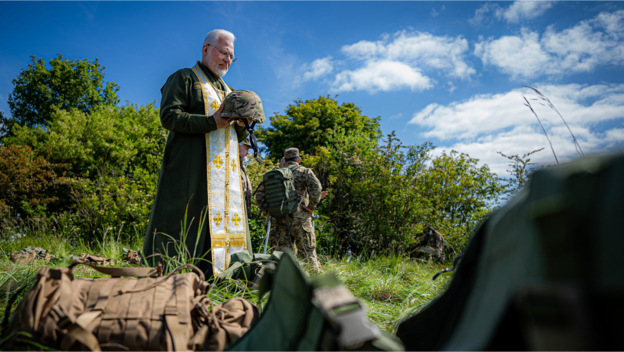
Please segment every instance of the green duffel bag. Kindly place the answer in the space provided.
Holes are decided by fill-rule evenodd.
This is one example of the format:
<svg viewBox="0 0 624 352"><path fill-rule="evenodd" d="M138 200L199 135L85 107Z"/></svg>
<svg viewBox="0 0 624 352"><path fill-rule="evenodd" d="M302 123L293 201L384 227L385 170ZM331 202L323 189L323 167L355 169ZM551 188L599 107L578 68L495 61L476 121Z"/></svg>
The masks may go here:
<svg viewBox="0 0 624 352"><path fill-rule="evenodd" d="M232 254L229 268L218 275L215 279L214 283L217 284L230 280L240 280L245 281L257 288L257 284L264 274L265 270L270 269L274 270L282 255L282 251L274 251L273 254L265 254L255 253L253 259L248 252L243 251Z"/></svg>
<svg viewBox="0 0 624 352"><path fill-rule="evenodd" d="M404 351L403 346L396 337L380 329L366 319L365 308L332 273L312 278L307 277L289 252L285 251L275 271L267 270L260 284L259 293L260 299L269 289L271 292L269 300L258 320L247 333L227 348L232 351L244 351L255 350L259 351L336 350L389 350Z"/></svg>

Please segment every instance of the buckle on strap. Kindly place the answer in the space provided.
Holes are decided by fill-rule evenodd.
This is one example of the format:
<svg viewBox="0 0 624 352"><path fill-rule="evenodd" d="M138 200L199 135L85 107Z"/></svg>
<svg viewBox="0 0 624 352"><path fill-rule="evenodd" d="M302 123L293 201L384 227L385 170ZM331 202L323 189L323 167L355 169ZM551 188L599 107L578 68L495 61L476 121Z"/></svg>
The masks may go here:
<svg viewBox="0 0 624 352"><path fill-rule="evenodd" d="M350 292L344 285L340 285L330 288L319 288L314 290L313 295L326 315L339 329L339 344L343 347L347 347L356 345L379 338L380 333L379 328L371 323L366 319L365 308Z"/></svg>

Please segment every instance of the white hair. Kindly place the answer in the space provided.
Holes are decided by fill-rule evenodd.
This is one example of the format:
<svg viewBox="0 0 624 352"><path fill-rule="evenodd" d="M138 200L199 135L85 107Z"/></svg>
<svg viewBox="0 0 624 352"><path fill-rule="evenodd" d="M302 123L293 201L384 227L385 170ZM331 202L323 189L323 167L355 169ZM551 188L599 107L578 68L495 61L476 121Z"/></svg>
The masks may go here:
<svg viewBox="0 0 624 352"><path fill-rule="evenodd" d="M218 41L219 37L223 36L229 40L233 43L234 43L235 39L236 39L233 33L223 29L214 29L208 33L204 40L203 45L202 47L209 44L211 45L215 45Z"/></svg>

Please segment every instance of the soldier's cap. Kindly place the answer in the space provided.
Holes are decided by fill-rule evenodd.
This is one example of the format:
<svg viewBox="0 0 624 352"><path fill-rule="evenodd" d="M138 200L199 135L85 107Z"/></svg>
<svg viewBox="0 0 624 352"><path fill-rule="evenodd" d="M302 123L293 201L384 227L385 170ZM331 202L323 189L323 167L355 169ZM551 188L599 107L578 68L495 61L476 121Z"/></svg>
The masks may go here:
<svg viewBox="0 0 624 352"><path fill-rule="evenodd" d="M299 150L298 148L287 148L284 153L284 157L285 159L296 158L300 157ZM288 161L287 159L286 161Z"/></svg>
<svg viewBox="0 0 624 352"><path fill-rule="evenodd" d="M247 146L251 148L252 146L249 138L245 138L244 140L240 142L242 144Z"/></svg>
<svg viewBox="0 0 624 352"><path fill-rule="evenodd" d="M228 118L243 118L252 120L258 123L262 123L265 121L265 117L261 100L255 92L248 90L236 90L227 95L223 103L223 109L221 113L221 117Z"/></svg>

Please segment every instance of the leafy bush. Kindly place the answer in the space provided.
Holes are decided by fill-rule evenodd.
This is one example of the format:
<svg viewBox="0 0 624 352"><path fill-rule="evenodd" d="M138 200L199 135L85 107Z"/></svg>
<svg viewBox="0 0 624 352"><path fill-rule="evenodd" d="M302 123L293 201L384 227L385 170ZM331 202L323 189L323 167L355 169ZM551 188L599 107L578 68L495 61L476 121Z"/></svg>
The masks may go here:
<svg viewBox="0 0 624 352"><path fill-rule="evenodd" d="M63 187L58 193L57 206L52 213L63 214L74 224L73 235L88 242L101 237L105 233L114 233L125 240L145 231L148 222L166 139L166 131L161 127L157 109L151 104L146 106L98 107L88 114L75 109L54 112L47 128L22 126L14 126L14 136L5 138L8 147L18 148L17 144L31 146L36 154L54 162L57 172L64 172L66 176Z"/></svg>
<svg viewBox="0 0 624 352"><path fill-rule="evenodd" d="M48 162L45 158L36 155L30 146L8 145L10 146L0 146L0 200L5 213L9 213L11 208L19 216L25 216L32 212L44 213L48 204L56 202L58 198L56 192L58 186L65 183L65 178L58 176L54 169L55 165Z"/></svg>
<svg viewBox="0 0 624 352"><path fill-rule="evenodd" d="M394 133L390 134L381 146L362 135L350 134L339 136L336 140L337 148L331 151L319 146L316 157L305 157L304 164L330 176L330 196L319 208L319 212L325 215L336 237L333 242L324 235L319 243L332 246L330 252L344 253L349 250L353 253L412 253L416 248L416 240L425 228L431 227L442 233L447 240L447 254L458 253L468 241L472 228L491 211L491 205L503 189L487 166L477 167L477 160L456 152L444 153L436 157L431 156L434 147L429 143L418 146L403 146Z"/></svg>

